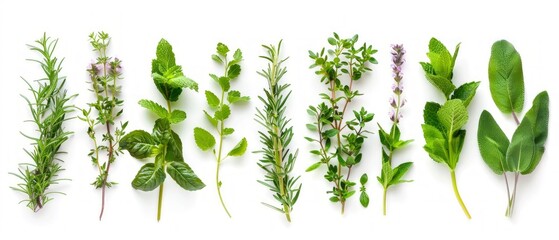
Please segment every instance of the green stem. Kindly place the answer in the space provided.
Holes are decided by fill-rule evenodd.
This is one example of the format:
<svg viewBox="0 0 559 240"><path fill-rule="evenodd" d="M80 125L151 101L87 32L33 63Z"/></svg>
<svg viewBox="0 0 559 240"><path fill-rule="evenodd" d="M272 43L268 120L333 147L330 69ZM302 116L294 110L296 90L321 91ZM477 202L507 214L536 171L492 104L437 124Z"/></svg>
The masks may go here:
<svg viewBox="0 0 559 240"><path fill-rule="evenodd" d="M216 182L217 190L221 205L227 214L230 218L232 217L226 206L221 193L221 182L219 179L220 166L222 158L223 135L224 127L224 120L222 120L221 122L220 120L219 133L219 146L217 159L216 176ZM225 104L223 103L225 92L225 91L222 91L220 102L220 104Z"/></svg>
<svg viewBox="0 0 559 240"><path fill-rule="evenodd" d="M159 188L158 204L157 219L158 223L160 221L161 217L162 201L163 197L164 183L162 183Z"/></svg>
<svg viewBox="0 0 559 240"><path fill-rule="evenodd" d="M451 169L450 172L451 172L451 176L453 188L455 195L461 207L468 219L471 219L471 216L466 207L461 197L457 186L455 173L454 169Z"/></svg>
<svg viewBox="0 0 559 240"><path fill-rule="evenodd" d="M386 199L387 195L387 189L385 186L383 193L383 213L385 217L386 215L386 203L387 201L386 202L387 197Z"/></svg>

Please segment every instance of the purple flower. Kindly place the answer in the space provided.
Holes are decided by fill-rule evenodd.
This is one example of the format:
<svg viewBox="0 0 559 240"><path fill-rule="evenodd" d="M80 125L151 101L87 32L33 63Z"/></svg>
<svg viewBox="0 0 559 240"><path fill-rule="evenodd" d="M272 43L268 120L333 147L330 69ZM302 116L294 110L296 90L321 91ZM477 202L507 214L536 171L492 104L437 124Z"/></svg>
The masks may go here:
<svg viewBox="0 0 559 240"><path fill-rule="evenodd" d="M406 100L401 97L404 88L401 81L403 79L402 66L405 61L404 57L405 51L402 44L394 44L390 46L392 49L391 53L392 57L392 62L391 66L393 73L394 84L392 85L392 89L394 96L390 98L390 104L393 108L389 114L390 120L397 124L402 117L403 117L401 113L400 108L404 106Z"/></svg>

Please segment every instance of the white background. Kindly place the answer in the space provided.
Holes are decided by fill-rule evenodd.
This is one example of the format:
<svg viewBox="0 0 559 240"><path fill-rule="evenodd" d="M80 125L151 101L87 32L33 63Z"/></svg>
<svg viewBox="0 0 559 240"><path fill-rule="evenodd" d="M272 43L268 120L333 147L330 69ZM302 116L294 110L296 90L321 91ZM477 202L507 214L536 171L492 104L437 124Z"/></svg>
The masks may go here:
<svg viewBox="0 0 559 240"><path fill-rule="evenodd" d="M29 239L45 236L63 239L88 239L123 236L144 239L159 237L184 239L225 237L229 238L270 239L310 237L314 239L396 238L469 239L480 237L491 237L515 239L543 236L547 239L557 238L556 217L559 212L556 170L559 166L557 160L557 88L555 76L557 61L556 8L542 1L482 1L321 1L154 1L150 4L133 1L2 1L0 5L1 156L0 165L0 240L18 236ZM17 171L18 163L30 161L21 148L29 148L28 141L18 131L32 133L32 125L22 121L31 117L20 94L29 95L20 76L30 79L42 77L37 65L24 60L39 57L24 46L41 37L44 32L60 40L56 55L65 58L63 74L68 76L68 92L81 94L73 103L81 108L92 98L88 90L86 67L94 58L87 36L91 31L107 31L112 37L110 55L122 58L124 74L122 98L126 101L123 118L130 121L128 130L152 128L154 117L135 103L143 97L163 102L150 77L150 67L157 43L162 36L173 45L178 64L183 66L185 74L200 83L200 92L185 91L175 107L187 111L188 119L175 128L183 140L186 160L208 186L199 192L182 191L169 177L166 185L161 223L156 222L157 191L143 192L132 189L129 183L143 163L125 154L112 166L110 180L121 183L108 191L104 220L99 222L100 191L89 185L98 174L86 155L91 145L83 122L74 119L65 126L76 134L63 146L68 152L61 177L73 179L51 188L68 194L57 197L37 214L18 203L24 196L8 188L17 184L17 179L7 173ZM330 203L325 192L332 186L323 179L324 169L304 174L304 169L317 160L307 152L314 147L302 138L312 134L303 126L310 120L305 111L308 105L320 102L318 94L326 89L308 67L311 63L307 51L322 49L334 30L346 38L358 32L360 40L371 44L380 51L375 55L379 63L357 86L366 95L353 103L377 114L374 121L387 126L389 106L387 101L391 94L390 43L403 43L407 51L404 72L405 96L408 100L401 125L403 136L417 141L395 156L395 162L415 161L408 178L415 182L391 188L388 198L388 217L381 214L381 188L374 178L380 172L380 143L376 134L367 141L364 150L364 161L355 172L355 177L367 171L370 180L368 187L371 200L369 208L363 209L355 196L348 202L345 215L339 215L339 205ZM538 92L548 90L551 97L548 149L536 172L520 179L515 214L512 219L505 218L506 196L503 178L491 172L481 159L476 142L477 121L483 108L491 112L510 137L515 127L512 117L499 113L490 96L487 77L487 66L492 42L504 38L513 43L522 56L526 89L525 113ZM302 175L303 190L292 214L293 222L288 224L282 215L261 205L261 201L274 203L269 191L255 181L264 175L256 164L260 156L250 152L260 149L254 115L265 80L255 73L266 65L258 56L264 54L261 44L275 43L284 38L283 56L290 56L284 81L293 85L288 114L292 116L295 134L293 145L301 149L294 173ZM468 134L457 171L460 192L473 217L468 221L457 203L451 188L449 172L443 165L435 164L422 149L424 142L421 130L423 104L428 100L443 101L443 97L424 77L418 61L426 61L427 42L434 35L451 49L461 41L462 46L454 72L456 85L475 80L482 82L469 110ZM204 89L218 89L207 73L223 71L210 59L217 42L224 42L232 49L241 48L244 55L242 75L232 87L254 98L250 104L234 108L228 125L235 127L234 141L246 135L250 148L245 157L227 160L222 166L223 195L234 218L229 219L219 204L214 181L215 162L210 153L198 151L193 140L193 127L207 124L201 110L206 109ZM370 125L370 130L377 131L376 123ZM235 143L229 140L226 146L231 147Z"/></svg>

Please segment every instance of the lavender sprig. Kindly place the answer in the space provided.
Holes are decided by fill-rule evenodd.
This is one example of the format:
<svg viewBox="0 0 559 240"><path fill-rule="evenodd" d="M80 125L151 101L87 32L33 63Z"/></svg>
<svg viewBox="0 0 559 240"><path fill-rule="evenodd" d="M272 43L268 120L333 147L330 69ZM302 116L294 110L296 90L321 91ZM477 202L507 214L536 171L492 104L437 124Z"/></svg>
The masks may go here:
<svg viewBox="0 0 559 240"><path fill-rule="evenodd" d="M402 178L409 169L413 163L411 162L406 162L401 164L394 168L392 168L392 160L394 152L398 149L403 147L414 140L400 140L400 130L398 125L403 116L400 109L405 105L406 101L402 96L403 89L402 78L403 80L402 66L405 61L404 57L405 51L402 44L397 44L392 46L392 68L394 81L392 88L393 96L391 96L389 101L391 108L389 113L389 117L392 122L391 130L388 134L379 124L379 134L380 140L383 146L382 167L381 174L377 179L384 188L383 197L383 214L386 215L386 195L387 191L390 186L406 182L410 182L412 180L403 180Z"/></svg>

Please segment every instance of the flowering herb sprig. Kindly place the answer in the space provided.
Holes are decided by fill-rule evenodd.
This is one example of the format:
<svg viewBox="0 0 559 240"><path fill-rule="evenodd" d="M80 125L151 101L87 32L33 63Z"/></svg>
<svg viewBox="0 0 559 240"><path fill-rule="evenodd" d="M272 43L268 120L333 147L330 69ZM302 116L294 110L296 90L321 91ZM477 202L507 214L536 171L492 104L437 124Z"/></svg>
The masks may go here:
<svg viewBox="0 0 559 240"><path fill-rule="evenodd" d="M404 58L405 51L402 45L392 45L392 66L394 81L395 81L392 88L393 95L389 101L391 108L389 115L392 125L389 132L387 132L379 125L379 137L383 146L382 155L382 163L381 174L376 178L383 187L383 214L386 215L386 198L388 187L405 182L410 182L410 180L404 180L403 177L414 163L410 162L405 162L393 168L392 163L393 155L395 151L409 144L412 140L400 140L400 130L398 125L403 116L401 110L406 101L402 96L403 90L403 85L402 81L403 77L402 70L402 66L405 61Z"/></svg>
<svg viewBox="0 0 559 240"><path fill-rule="evenodd" d="M107 49L110 43L110 38L108 34L103 32L89 34L89 39L94 51L98 56L95 63L92 63L87 70L89 74L91 87L90 91L94 93L95 101L89 104L88 109L81 109L82 115L78 118L87 123L87 133L92 141L93 146L88 155L99 173L96 179L92 184L97 189L101 188L102 193L101 200L101 206L99 218L101 220L103 216L105 204L105 190L117 183L108 180L111 165L122 151L117 146L120 139L124 136L126 127L128 122L120 123L120 126L114 127L116 121L123 112L123 100L118 98L121 88L117 82L121 80L122 68L120 59L107 56ZM104 154L107 160L102 160Z"/></svg>
<svg viewBox="0 0 559 240"><path fill-rule="evenodd" d="M368 64L377 64L376 60L372 55L378 51L365 43L361 46L356 46L358 39L358 35L345 39L340 38L335 32L333 37L327 39L332 48L327 50L324 48L318 52L309 51L310 58L314 61L310 68L319 68L315 73L320 77L320 81L328 87L328 92L320 94L323 102L315 106L309 106L307 111L313 119L312 123L307 125L308 129L318 134L316 138L306 137L308 141L318 144L319 148L311 151L311 154L318 156L319 160L306 169L312 171L324 165L328 168L324 178L333 184L332 190L326 192L331 195L329 201L341 204L341 211L343 215L346 202L356 192L353 187L357 184L350 179L353 167L360 163L362 159L361 149L368 133L365 129L367 123L373 120L374 114L366 111L363 107L358 111L353 111L354 119L345 121L345 114L350 103L358 96L362 95L359 91L354 89L354 82L359 81L366 72L372 71ZM361 185L361 192L365 191L365 184L368 180L367 175L363 174L360 179ZM362 205L366 207L369 202L368 197L360 199Z"/></svg>
<svg viewBox="0 0 559 240"><path fill-rule="evenodd" d="M58 40L51 40L45 33L41 39L35 41L36 45L28 45L29 49L41 55L40 61L34 59L28 60L38 64L43 70L44 78L31 82L23 79L28 86L31 93L31 97L22 96L27 103L32 116L30 122L36 126L37 137L21 133L25 137L32 141L33 150L24 150L33 161L32 163L21 163L17 173L10 173L24 181L11 188L27 195L27 199L22 201L27 203L27 207L36 212L43 208L45 204L52 200L51 194L62 193L50 191L49 188L64 179L59 178L59 174L63 169L59 155L63 153L60 149L73 133L64 130L63 124L72 118L68 116L75 108L67 103L77 95L68 96L65 87L66 77L60 76L63 60L59 59L54 55Z"/></svg>

